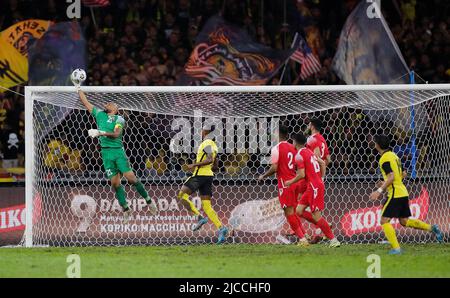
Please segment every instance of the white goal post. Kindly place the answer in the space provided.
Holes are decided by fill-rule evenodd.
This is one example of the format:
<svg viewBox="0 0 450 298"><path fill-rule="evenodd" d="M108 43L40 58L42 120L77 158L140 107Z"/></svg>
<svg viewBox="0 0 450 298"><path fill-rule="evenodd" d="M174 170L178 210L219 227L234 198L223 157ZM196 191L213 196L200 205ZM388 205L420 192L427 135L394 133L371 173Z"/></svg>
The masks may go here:
<svg viewBox="0 0 450 298"><path fill-rule="evenodd" d="M219 169L215 177L212 204L224 224L231 229L229 243L288 243L294 241L278 201L274 178L258 184L255 178L267 168L269 149L277 143L273 135L280 123L288 125L292 133L305 131L308 118L317 117L323 122L323 134L330 148L332 161L326 172L326 209L324 213L338 239L346 243L364 243L384 241L379 222L382 201L372 202L368 197L380 177L377 162L379 158L373 148L372 136L381 133L391 136L393 149L400 157L409 176L404 180L410 192L410 205L414 217L439 225L448 239L450 220L450 84L427 84L421 85L274 86L187 86L183 87L91 86L82 87L91 103L101 108L108 102L116 102L126 122L124 130L124 144L131 166L159 208L158 215L150 215L142 199L123 181L133 214L129 223L122 222L122 214L104 173L98 141L88 137L87 130L96 126L94 120L80 103L74 87L29 86L25 88L26 227L24 237L24 246L161 245L211 243L217 235L211 223L198 232L190 231L196 218L183 209L176 196L187 175L185 164L191 160L200 141L200 129L207 124L215 127L211 134L219 148ZM399 228L399 240L415 243L434 241L431 234ZM305 223L308 233L315 234L316 228ZM200 199L193 194L193 201L201 209Z"/></svg>

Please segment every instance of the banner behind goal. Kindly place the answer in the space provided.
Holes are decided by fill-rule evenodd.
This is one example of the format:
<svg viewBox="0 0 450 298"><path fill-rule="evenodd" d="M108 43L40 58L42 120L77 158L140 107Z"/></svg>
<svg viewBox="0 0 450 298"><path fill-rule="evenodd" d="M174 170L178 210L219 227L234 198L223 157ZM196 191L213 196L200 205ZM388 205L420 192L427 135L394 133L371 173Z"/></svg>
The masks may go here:
<svg viewBox="0 0 450 298"><path fill-rule="evenodd" d="M450 159L450 85L387 85L383 86L265 86L243 87L83 87L89 100L101 109L109 101L117 103L126 122L124 133L125 148L133 169L157 203L160 213L151 216L144 200L127 185L127 198L133 210L132 220L123 224L121 209L103 171L98 140L88 137L88 129L96 128L93 117L83 108L73 87L26 87L26 220L25 245L75 246L90 245L157 245L211 243L216 237L215 227L210 223L197 232L190 231L197 219L183 209L176 195L188 174L186 166L195 156L195 150L201 141L200 130L205 124L214 126L212 134L219 148L219 170L215 177L212 205L230 231L229 243L286 243L294 241L277 198L275 178L258 184L255 179L268 167L270 148L276 144L274 134L280 123L289 125L292 132L304 132L310 117L319 117L324 123L323 133L332 154L326 177L326 208L324 213L338 239L348 243L364 243L384 240L379 223L382 201L370 202L369 197L380 177L377 154L373 147L372 137L378 133L388 134L393 139L393 149L400 157L409 176L404 180L410 192L410 204L413 216L440 225L445 234L449 235ZM419 242L433 240L432 235L400 228L398 232L400 241ZM315 234L315 228L305 223L308 233ZM193 196L197 207L201 209L200 198Z"/></svg>

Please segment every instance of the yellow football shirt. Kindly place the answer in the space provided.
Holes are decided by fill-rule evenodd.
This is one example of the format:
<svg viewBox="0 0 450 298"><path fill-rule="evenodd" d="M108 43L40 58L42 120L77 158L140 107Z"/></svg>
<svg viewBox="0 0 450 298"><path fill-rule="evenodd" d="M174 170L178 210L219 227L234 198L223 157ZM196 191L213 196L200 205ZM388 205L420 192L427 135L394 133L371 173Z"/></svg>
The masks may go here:
<svg viewBox="0 0 450 298"><path fill-rule="evenodd" d="M218 150L217 146L213 140L209 139L205 139L200 145L197 151L196 162L197 163L204 161L207 158L208 154L212 154L213 159L215 159L217 154ZM198 167L194 168L193 176L214 176L214 173L212 169L214 163Z"/></svg>
<svg viewBox="0 0 450 298"><path fill-rule="evenodd" d="M408 197L408 192L406 187L403 183L403 174L401 162L398 156L394 152L390 151L386 151L381 157L379 161L379 166L384 180L386 181L389 173L394 172L394 180L392 184L387 188L388 194L388 198L395 198Z"/></svg>

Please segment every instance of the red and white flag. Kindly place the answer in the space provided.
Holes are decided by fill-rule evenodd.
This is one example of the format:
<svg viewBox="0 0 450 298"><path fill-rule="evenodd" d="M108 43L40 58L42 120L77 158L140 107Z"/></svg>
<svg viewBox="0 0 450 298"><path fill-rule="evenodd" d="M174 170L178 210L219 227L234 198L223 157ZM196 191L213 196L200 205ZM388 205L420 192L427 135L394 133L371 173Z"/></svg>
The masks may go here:
<svg viewBox="0 0 450 298"><path fill-rule="evenodd" d="M294 52L290 58L295 61L301 64L300 79L304 80L308 77L320 71L321 67L322 67L320 62L318 58L314 55L304 39L298 34L298 40L295 52Z"/></svg>

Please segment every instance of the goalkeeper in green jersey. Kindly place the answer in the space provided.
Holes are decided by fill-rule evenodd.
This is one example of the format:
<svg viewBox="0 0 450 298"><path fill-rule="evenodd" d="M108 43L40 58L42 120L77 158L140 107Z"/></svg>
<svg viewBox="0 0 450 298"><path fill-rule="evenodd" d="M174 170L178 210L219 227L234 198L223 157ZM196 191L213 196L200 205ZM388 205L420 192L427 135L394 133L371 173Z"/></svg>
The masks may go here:
<svg viewBox="0 0 450 298"><path fill-rule="evenodd" d="M115 192L116 197L124 212L124 222L128 221L131 211L126 200L126 194L121 182L121 174L127 179L129 183L133 185L138 193L145 199L149 207L151 214L157 214L157 207L154 201L148 195L143 185L137 178L131 168L123 146L122 138L125 121L121 116L117 115L118 111L118 105L111 102L106 104L103 110L93 106L88 100L86 96L78 84L74 83L82 103L95 119L98 129L91 129L88 131L89 135L94 138L98 137L100 142L102 159L107 176Z"/></svg>

